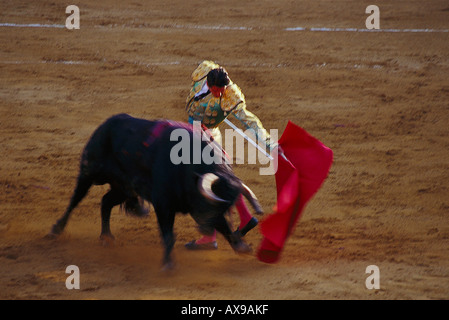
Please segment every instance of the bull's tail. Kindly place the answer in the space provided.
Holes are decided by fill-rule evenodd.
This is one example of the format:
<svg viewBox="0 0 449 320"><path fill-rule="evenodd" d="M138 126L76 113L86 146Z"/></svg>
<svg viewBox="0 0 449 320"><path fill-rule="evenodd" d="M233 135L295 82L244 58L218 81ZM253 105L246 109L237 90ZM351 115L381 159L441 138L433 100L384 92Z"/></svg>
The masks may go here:
<svg viewBox="0 0 449 320"><path fill-rule="evenodd" d="M120 205L120 210L125 213L133 216L140 217L147 217L149 214L149 210L146 206L145 208L144 200L139 197L132 197L134 198L129 198L124 202Z"/></svg>

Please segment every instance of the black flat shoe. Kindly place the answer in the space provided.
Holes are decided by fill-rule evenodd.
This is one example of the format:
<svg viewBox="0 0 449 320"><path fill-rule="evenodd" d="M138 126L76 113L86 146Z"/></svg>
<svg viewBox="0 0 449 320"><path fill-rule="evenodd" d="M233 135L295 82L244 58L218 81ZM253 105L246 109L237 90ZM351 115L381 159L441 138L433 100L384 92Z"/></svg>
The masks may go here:
<svg viewBox="0 0 449 320"><path fill-rule="evenodd" d="M186 243L185 246L188 250L214 250L218 249L218 246L216 241L206 243L202 244L197 244L195 239L193 241Z"/></svg>
<svg viewBox="0 0 449 320"><path fill-rule="evenodd" d="M239 227L235 232L240 234L240 237L244 237L247 233L258 225L258 220L254 217L252 217L250 221L240 230L239 231Z"/></svg>

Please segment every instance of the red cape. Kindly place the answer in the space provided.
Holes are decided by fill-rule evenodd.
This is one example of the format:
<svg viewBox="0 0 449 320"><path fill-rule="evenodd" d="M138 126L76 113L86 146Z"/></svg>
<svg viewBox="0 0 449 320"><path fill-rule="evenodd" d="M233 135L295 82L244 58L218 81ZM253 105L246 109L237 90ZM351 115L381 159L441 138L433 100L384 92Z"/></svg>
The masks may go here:
<svg viewBox="0 0 449 320"><path fill-rule="evenodd" d="M275 176L276 180L277 196L276 211L263 220L260 225L260 231L264 237L257 254L258 259L264 262L273 263L278 261L282 250L287 239L293 230L303 211L306 204L319 189L326 178L330 169L333 159L333 153L331 149L327 147L317 139L313 137L302 128L289 121L285 130L279 141L280 146L289 162L279 155L278 160L278 169Z"/></svg>

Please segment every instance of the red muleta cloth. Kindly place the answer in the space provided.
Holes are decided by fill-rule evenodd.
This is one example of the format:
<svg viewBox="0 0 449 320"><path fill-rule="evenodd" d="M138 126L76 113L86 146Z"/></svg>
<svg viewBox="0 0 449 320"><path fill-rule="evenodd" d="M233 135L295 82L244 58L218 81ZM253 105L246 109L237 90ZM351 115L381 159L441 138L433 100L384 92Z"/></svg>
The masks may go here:
<svg viewBox="0 0 449 320"><path fill-rule="evenodd" d="M306 204L319 189L328 175L333 159L333 151L327 147L320 141L312 136L302 128L289 121L286 128L279 141L279 143L288 161L279 155L278 160L278 169L275 176L277 191L277 201L274 213L270 215L261 222L260 227L260 231L264 237L258 250L257 254L258 260L268 263L274 263L279 260L281 252L288 237L289 237L300 217Z"/></svg>

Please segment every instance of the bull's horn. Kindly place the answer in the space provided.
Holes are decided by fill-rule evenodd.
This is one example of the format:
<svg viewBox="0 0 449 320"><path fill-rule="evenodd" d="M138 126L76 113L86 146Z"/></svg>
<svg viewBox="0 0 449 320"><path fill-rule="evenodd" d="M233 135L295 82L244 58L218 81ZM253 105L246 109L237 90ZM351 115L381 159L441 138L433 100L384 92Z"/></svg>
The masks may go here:
<svg viewBox="0 0 449 320"><path fill-rule="evenodd" d="M198 185L199 190L202 195L213 202L229 202L219 197L212 191L212 187L213 183L220 179L219 178L218 176L212 173L207 173L203 175L202 175L199 180Z"/></svg>
<svg viewBox="0 0 449 320"><path fill-rule="evenodd" d="M247 199L253 207L255 210L257 214L263 214L263 210L256 196L248 186L243 183L242 184L242 193Z"/></svg>

